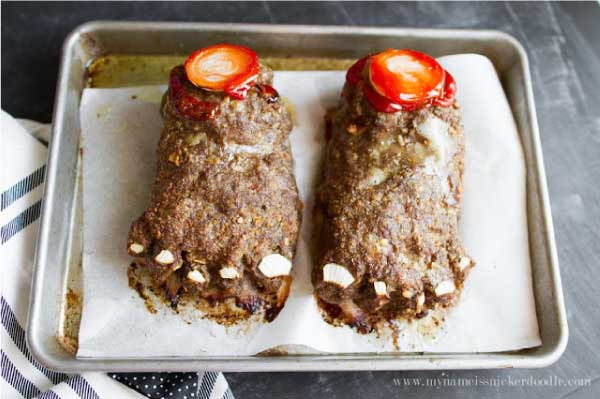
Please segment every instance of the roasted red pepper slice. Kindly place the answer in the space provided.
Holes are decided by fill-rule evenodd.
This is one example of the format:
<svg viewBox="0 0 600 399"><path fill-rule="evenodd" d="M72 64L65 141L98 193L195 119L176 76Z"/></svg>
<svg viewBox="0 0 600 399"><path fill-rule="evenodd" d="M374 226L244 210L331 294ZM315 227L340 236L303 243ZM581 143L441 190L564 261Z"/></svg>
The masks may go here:
<svg viewBox="0 0 600 399"><path fill-rule="evenodd" d="M427 55L411 50L390 50L378 54L365 56L354 63L348 70L346 76L347 83L363 91L364 96L374 108L380 112L393 113L400 110L411 111L421 108L431 106L447 107L452 105L455 99L456 84L452 76L439 65L436 60ZM376 81L389 86L385 86L385 90L380 86L378 91L371 78L375 69ZM373 65L378 62L387 65L384 72L380 66ZM398 92L398 90L413 90L405 92ZM406 71L401 68L407 67Z"/></svg>
<svg viewBox="0 0 600 399"><path fill-rule="evenodd" d="M253 85L260 71L260 67L257 54L251 49L241 46L230 44L216 44L196 51L187 58L184 65L188 79L195 85L206 90L221 91L236 99L244 99L247 95L248 91Z"/></svg>
<svg viewBox="0 0 600 399"><path fill-rule="evenodd" d="M447 71L445 71L446 73L444 90L442 95L434 99L433 100L432 105L436 106L445 107L449 107L454 103L455 99L456 89L457 91L456 83L452 75Z"/></svg>
<svg viewBox="0 0 600 399"><path fill-rule="evenodd" d="M443 91L445 80L445 71L437 61L428 55L412 50L401 50L389 49L372 56L369 65L369 79L372 86L380 95L398 104L424 104L441 95Z"/></svg>
<svg viewBox="0 0 600 399"><path fill-rule="evenodd" d="M364 95L373 107L380 112L389 113L394 113L400 110L408 111L412 111L421 107L421 104L410 104L408 103L400 104L393 102L377 93L370 85L366 84L363 88Z"/></svg>

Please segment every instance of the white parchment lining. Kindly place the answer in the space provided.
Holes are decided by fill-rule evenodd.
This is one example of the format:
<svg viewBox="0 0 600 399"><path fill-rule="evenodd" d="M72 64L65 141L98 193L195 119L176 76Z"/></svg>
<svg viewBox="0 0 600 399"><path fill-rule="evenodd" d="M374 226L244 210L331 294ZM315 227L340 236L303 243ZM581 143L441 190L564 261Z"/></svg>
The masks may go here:
<svg viewBox="0 0 600 399"><path fill-rule="evenodd" d="M313 299L307 243L310 236L313 187L323 146L323 115L338 99L344 80L344 72L338 71L275 72L275 86L283 97L292 102L295 110L295 127L291 136L296 178L304 208L304 220L294 265L292 292L276 321L226 328L193 315L177 315L166 307L159 307L157 315L149 313L139 295L128 287L127 267L131 260L125 250L128 230L132 221L145 210L155 171L155 150L162 126L158 105L165 86L110 89L86 89L83 94L81 108L83 160L84 247L83 260L84 298L77 357L133 357L217 355L249 355L281 345L298 346L309 351L344 353L396 351L389 336L361 335L346 327L334 327L323 321ZM498 78L489 60L479 55L456 55L441 58L440 62L456 78L465 131L465 173L460 232L467 251L477 263L466 283L459 304L446 315L446 321L441 328L432 330L427 321L407 325L400 331L397 342L400 352L489 352L514 350L540 345L533 293L527 231L525 165L516 126Z"/></svg>

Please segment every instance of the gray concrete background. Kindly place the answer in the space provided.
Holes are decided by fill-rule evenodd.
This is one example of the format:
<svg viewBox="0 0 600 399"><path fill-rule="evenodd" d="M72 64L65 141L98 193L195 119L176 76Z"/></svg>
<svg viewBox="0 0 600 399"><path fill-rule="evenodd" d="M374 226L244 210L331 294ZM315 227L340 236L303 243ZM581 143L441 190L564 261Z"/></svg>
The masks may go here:
<svg viewBox="0 0 600 399"><path fill-rule="evenodd" d="M316 397L339 398L439 397L600 398L600 309L598 297L600 277L600 7L597 2L575 3L438 3L297 2L281 3L266 2L244 3L225 2L205 3L2 3L1 45L1 107L14 116L50 122L60 46L67 33L79 24L93 19L202 21L221 22L324 24L440 28L488 28L501 30L513 35L524 44L529 55L557 241L570 330L570 339L566 352L556 364L542 370L508 370L421 372L250 373L228 373L227 377L237 398L295 398ZM447 384L459 384L458 378L478 379L479 387L416 387L417 379L424 385L427 379L452 379ZM563 379L566 383L553 386L505 386L520 378L547 379L552 377ZM591 379L590 386L578 387L573 379Z"/></svg>

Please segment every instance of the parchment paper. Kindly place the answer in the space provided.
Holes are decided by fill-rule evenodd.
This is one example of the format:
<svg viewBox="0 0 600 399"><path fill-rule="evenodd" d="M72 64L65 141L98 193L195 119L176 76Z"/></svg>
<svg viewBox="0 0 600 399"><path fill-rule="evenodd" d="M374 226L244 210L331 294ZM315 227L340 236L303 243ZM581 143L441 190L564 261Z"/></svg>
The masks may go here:
<svg viewBox="0 0 600 399"><path fill-rule="evenodd" d="M343 353L400 351L449 352L490 352L515 350L540 344L532 287L527 231L524 160L515 124L497 76L489 60L479 55L457 55L440 58L440 62L456 78L465 129L466 150L462 212L460 231L467 251L477 263L466 282L460 302L446 315L441 327L434 329L431 317L401 326L396 349L389 335L361 335L346 327L334 327L323 321L312 294L307 243L310 237L313 188L323 145L323 116L326 109L337 102L344 80L344 71L275 72L275 86L283 97L292 102L295 113L295 127L291 136L296 178L304 207L304 219L294 266L292 291L281 314L271 324L255 323L227 328L184 311L178 315L164 305L154 314L149 313L139 295L128 287L127 268L131 260L126 251L127 232L131 222L145 209L155 171L155 150L162 126L158 105L166 86L84 90L81 107L83 158L84 246L83 260L84 298L77 357L130 357L213 355L249 355L281 345L303 352L326 352Z"/></svg>

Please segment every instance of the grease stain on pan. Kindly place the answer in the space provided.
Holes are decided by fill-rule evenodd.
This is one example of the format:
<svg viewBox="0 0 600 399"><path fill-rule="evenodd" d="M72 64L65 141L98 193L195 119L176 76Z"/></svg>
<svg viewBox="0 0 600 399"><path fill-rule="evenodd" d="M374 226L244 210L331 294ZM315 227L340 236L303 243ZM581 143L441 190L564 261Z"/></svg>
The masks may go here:
<svg viewBox="0 0 600 399"><path fill-rule="evenodd" d="M126 87L159 84L167 84L169 71L175 66L182 64L186 57L181 55L138 55L114 54L100 57L91 62L87 70L87 87L106 88ZM287 70L291 71L306 70L346 70L355 60L350 59L299 57L260 57L260 62L270 67L274 70Z"/></svg>

